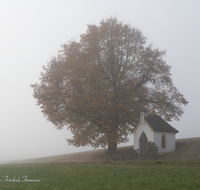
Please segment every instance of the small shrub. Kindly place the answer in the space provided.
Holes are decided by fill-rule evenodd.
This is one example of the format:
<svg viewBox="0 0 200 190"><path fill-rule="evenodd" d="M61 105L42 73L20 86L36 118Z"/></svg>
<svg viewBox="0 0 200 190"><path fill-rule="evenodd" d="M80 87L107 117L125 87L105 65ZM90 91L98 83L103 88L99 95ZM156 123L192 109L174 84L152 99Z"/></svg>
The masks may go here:
<svg viewBox="0 0 200 190"><path fill-rule="evenodd" d="M147 142L145 145L145 151L143 157L144 160L156 160L158 157L158 148L154 142Z"/></svg>

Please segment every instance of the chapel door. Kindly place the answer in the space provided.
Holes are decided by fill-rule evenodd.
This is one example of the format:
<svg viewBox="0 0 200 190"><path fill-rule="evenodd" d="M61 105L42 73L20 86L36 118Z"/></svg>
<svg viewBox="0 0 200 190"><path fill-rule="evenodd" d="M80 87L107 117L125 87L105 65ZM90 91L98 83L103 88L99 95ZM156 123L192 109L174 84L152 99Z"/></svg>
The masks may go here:
<svg viewBox="0 0 200 190"><path fill-rule="evenodd" d="M141 159L144 154L145 149L145 145L148 141L147 137L144 131L143 131L139 139L139 156Z"/></svg>

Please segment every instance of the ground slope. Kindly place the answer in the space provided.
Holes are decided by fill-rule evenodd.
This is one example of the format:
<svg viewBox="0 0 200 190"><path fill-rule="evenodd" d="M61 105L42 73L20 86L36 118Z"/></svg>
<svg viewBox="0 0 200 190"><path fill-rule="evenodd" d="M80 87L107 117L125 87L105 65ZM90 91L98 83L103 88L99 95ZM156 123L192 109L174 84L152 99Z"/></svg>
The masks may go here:
<svg viewBox="0 0 200 190"><path fill-rule="evenodd" d="M165 160L183 160L196 159L200 159L200 137L196 138L180 139L176 140L176 150L174 152L162 155L161 157L160 155L160 159Z"/></svg>
<svg viewBox="0 0 200 190"><path fill-rule="evenodd" d="M77 153L69 154L55 156L39 158L23 160L13 161L1 163L1 164L14 163L41 163L62 162L104 162L109 161L114 157L107 157L105 153L106 153L106 150L95 150L91 151ZM200 159L200 137L197 138L181 139L176 140L176 149L174 152L161 155L160 154L159 160L183 160L196 159ZM127 146L125 147L119 147L118 150L118 155L122 155L117 157L118 159L127 160L137 160L138 158L134 151L133 150L133 146Z"/></svg>

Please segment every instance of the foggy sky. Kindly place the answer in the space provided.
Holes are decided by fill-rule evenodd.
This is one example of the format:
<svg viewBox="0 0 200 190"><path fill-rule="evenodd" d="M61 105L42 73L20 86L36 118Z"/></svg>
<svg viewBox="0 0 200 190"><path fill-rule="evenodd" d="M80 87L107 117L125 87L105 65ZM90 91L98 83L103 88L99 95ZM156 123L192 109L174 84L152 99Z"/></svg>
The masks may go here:
<svg viewBox="0 0 200 190"><path fill-rule="evenodd" d="M165 58L167 64L171 66L171 71L173 83L189 102L188 106L184 107L184 113L180 120L169 123L180 132L176 135L177 139L183 138L200 137L200 131L199 121L200 89L199 90L200 77L199 73L200 67L200 26L199 22L200 16L200 1L196 0L189 1L183 0L172 1L148 0L73 0L0 0L0 66L1 70L0 81L1 92L0 97L1 104L0 115L0 161L24 159L77 152L94 149L90 147L78 148L68 145L65 139L72 136L71 132L66 129L58 130L49 122L43 116L40 109L36 104L36 100L32 96L33 90L29 85L38 82L42 68L53 56L57 56L58 52L61 48L61 45L72 39L79 40L79 36L86 32L87 24L99 24L100 21L114 15L121 21L141 30L143 34L154 47L167 52ZM127 145L133 144L133 137L131 136L130 141Z"/></svg>

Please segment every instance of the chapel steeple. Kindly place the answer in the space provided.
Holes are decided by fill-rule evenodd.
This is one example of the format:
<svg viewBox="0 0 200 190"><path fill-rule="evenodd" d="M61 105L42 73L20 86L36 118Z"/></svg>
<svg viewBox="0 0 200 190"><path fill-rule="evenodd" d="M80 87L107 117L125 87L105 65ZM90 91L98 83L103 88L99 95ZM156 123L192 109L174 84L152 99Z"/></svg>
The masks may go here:
<svg viewBox="0 0 200 190"><path fill-rule="evenodd" d="M143 125L144 123L144 117L148 117L148 111L144 108L143 108L141 113L140 114L140 121Z"/></svg>

